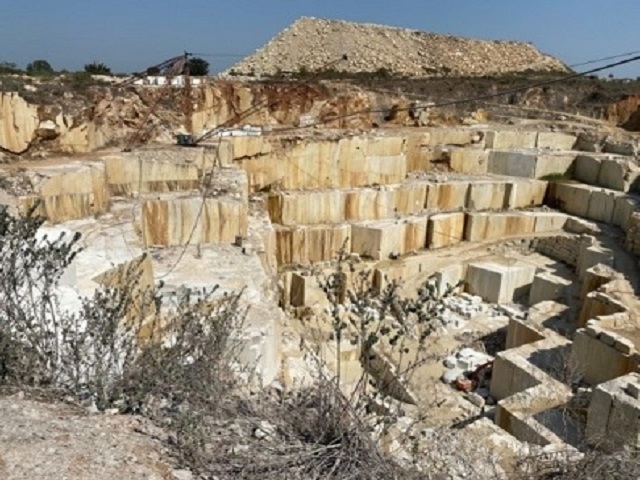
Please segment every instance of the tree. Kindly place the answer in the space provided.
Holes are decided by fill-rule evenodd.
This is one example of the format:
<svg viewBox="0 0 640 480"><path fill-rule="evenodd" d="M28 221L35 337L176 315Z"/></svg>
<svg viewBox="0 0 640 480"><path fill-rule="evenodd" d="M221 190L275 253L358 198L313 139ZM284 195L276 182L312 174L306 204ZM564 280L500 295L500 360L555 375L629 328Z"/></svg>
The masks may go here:
<svg viewBox="0 0 640 480"><path fill-rule="evenodd" d="M111 69L103 63L93 62L93 63L84 65L84 72L94 75L111 75Z"/></svg>
<svg viewBox="0 0 640 480"><path fill-rule="evenodd" d="M9 74L14 73L18 73L21 71L20 70L16 64L12 62L0 62L0 74L7 73Z"/></svg>
<svg viewBox="0 0 640 480"><path fill-rule="evenodd" d="M189 71L190 75L195 76L204 76L208 75L209 69L209 63L205 60L201 58L195 57L189 60Z"/></svg>
<svg viewBox="0 0 640 480"><path fill-rule="evenodd" d="M54 73L53 69L49 62L45 60L35 60L27 65L26 70L29 75L45 75Z"/></svg>

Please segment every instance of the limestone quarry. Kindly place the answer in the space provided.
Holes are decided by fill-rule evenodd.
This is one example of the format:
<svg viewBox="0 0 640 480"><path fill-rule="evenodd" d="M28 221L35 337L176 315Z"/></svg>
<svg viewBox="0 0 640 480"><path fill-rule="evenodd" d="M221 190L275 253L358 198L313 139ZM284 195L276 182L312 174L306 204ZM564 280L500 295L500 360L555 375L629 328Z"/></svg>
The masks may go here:
<svg viewBox="0 0 640 480"><path fill-rule="evenodd" d="M424 352L417 335L406 338L406 350L421 361L396 397L407 404L407 416L394 428L417 421L423 429L455 428L496 455L501 468L508 472L521 451L579 456L591 446L610 451L626 446L640 447L640 273L640 137L617 126L633 117L637 105L614 108L611 119L588 118L571 108L539 117L514 113L507 120L488 105L463 112L424 108L413 111L409 94L377 92L349 84L325 82L292 88L275 83L252 83L226 80L211 81L193 89L194 131L203 132L224 124L257 103L263 106L223 134L191 147L174 146L172 135L183 127L178 109L168 103L147 117L143 140L125 153L123 143L137 130L157 92L150 86L122 92L97 88L80 114L63 105L31 103L19 92L0 92L0 202L13 213L24 213L34 206L47 220L43 232L70 234L79 231L83 248L61 280L61 295L70 310L104 283L111 273L144 259L145 280L152 286L161 280L161 294L170 297L185 287L220 286L220 293L242 290L248 317L242 333L244 363L255 366L261 384L296 390L313 379L307 351L322 359L347 392L355 388L364 370L359 346L349 342L349 330L336 347L329 301L318 278L335 269L339 251L351 262L344 281L351 288L362 273L377 292L397 280L404 296L417 298L425 284L446 298ZM543 70L564 72L564 65L527 44L482 42L339 22L302 19L233 70L240 73L273 74L277 70L314 69L332 59L332 52L311 47L329 36L374 45L373 36L382 36L389 50L348 57L350 71L390 70L415 76L445 67L454 75L491 75L520 71L535 62ZM406 359L384 344L378 350L384 364L376 375L399 376ZM412 42L415 57L395 55L401 42ZM302 38L317 56L312 57L295 42ZM1 471L14 457L0 452ZM422 45L434 46L421 56Z"/></svg>

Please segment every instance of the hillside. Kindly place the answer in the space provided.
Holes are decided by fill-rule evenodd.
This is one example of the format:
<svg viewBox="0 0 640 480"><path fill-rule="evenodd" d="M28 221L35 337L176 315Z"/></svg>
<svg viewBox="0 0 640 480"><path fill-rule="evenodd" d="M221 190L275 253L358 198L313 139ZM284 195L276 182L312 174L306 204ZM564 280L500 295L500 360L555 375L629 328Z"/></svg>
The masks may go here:
<svg viewBox="0 0 640 480"><path fill-rule="evenodd" d="M479 40L424 32L403 28L303 17L295 22L254 53L227 70L223 75L272 75L281 72L315 71L346 54L348 59L337 64L333 69L350 73L365 72L376 72L384 69L394 74L415 77L450 75L459 76L472 76L495 75L526 71L567 71L566 66L556 58L544 54L532 45L524 42Z"/></svg>

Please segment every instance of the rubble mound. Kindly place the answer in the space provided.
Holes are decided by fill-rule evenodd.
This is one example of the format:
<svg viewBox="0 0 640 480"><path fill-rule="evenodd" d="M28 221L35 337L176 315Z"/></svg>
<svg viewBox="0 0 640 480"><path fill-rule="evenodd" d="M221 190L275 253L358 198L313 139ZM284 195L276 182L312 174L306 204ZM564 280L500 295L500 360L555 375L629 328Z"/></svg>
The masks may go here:
<svg viewBox="0 0 640 480"><path fill-rule="evenodd" d="M346 54L348 59L337 64L333 69L344 72L353 73L386 71L391 73L413 77L442 76L446 75L467 76L497 75L527 71L567 71L567 67L558 59L542 53L532 45L524 42L479 40L379 25L303 17L284 30L260 49L222 74L232 74L265 76L285 72L296 72L315 71Z"/></svg>

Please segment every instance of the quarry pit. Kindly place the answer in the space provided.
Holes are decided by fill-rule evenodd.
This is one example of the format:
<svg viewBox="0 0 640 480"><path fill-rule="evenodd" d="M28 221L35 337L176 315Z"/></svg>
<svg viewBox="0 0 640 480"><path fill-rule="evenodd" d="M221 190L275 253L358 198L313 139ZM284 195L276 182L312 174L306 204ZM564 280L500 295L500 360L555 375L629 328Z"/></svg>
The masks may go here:
<svg viewBox="0 0 640 480"><path fill-rule="evenodd" d="M82 250L59 285L66 309L75 309L81 295L89 295L114 272L139 264L148 282L162 281L163 295L175 295L183 287L221 286L219 292L244 290L243 301L249 306L243 360L257 366L261 384L298 388L311 378L307 352L323 357L348 392L363 374L359 347L341 342L338 364L328 301L318 282L318 273L334 270L339 250L348 256L353 272L366 272L377 290L397 279L403 295L413 298L426 281L440 294L451 289L426 348L409 338L406 349L422 361L400 395L407 405L407 416L421 419L422 428L457 427L506 457L529 444L547 451L580 451L582 445L640 445L640 339L637 256L640 252L638 139L616 130L575 125L559 130L542 121L515 126L502 124L378 129L364 134L330 129L316 132L237 134L194 148L154 145L126 153L114 150L91 154L1 165L3 205L22 213L39 201L38 211L48 219L45 234L82 234ZM401 371L403 359L381 350L389 372Z"/></svg>

